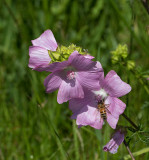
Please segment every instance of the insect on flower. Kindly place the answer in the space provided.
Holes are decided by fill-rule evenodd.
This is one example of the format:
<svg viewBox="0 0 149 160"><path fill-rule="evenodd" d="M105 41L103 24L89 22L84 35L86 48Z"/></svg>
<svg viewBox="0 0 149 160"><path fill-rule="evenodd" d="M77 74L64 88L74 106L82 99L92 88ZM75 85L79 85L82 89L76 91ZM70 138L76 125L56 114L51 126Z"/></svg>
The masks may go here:
<svg viewBox="0 0 149 160"><path fill-rule="evenodd" d="M72 110L73 114L71 118L76 120L77 125L80 126L84 126L89 125L94 128L99 129L101 129L105 120L111 127L111 128L115 129L120 116L124 111L127 105L117 98L120 97L130 92L132 87L128 84L122 81L115 71L112 70L107 74L105 78L100 77L99 82L100 89L98 90L94 90L88 91L90 90L85 90L84 98L82 99L75 98L70 100L69 103L69 108Z"/></svg>
<svg viewBox="0 0 149 160"><path fill-rule="evenodd" d="M106 104L105 105L104 100L100 100L99 102L98 100L98 106L97 106L99 113L100 111L101 118L103 118L103 120L107 120L107 112L111 113L110 112L108 109L109 105L110 104Z"/></svg>

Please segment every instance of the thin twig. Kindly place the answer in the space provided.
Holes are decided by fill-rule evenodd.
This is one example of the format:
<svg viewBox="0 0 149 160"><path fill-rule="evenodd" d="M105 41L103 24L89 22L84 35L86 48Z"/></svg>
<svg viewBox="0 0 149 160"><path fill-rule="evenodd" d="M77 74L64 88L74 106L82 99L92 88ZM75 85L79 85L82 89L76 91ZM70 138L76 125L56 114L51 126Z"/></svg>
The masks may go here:
<svg viewBox="0 0 149 160"><path fill-rule="evenodd" d="M122 115L133 127L137 130L139 130L139 127L128 117L123 113Z"/></svg>
<svg viewBox="0 0 149 160"><path fill-rule="evenodd" d="M123 142L126 147L127 151L128 149L129 154L132 159L132 160L136 160L135 159L128 146L128 145L124 139L124 142Z"/></svg>

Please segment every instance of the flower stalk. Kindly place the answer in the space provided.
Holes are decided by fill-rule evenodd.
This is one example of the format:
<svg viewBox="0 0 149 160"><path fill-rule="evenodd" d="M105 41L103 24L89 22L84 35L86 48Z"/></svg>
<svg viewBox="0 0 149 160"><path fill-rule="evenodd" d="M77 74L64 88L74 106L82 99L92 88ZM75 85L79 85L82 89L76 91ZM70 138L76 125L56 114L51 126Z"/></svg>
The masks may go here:
<svg viewBox="0 0 149 160"><path fill-rule="evenodd" d="M133 126L136 130L137 132L139 129L139 127L128 117L123 113L122 116Z"/></svg>
<svg viewBox="0 0 149 160"><path fill-rule="evenodd" d="M132 159L132 160L136 160L135 159L128 146L128 145L124 139L124 142L123 142L125 146L128 151L130 156Z"/></svg>

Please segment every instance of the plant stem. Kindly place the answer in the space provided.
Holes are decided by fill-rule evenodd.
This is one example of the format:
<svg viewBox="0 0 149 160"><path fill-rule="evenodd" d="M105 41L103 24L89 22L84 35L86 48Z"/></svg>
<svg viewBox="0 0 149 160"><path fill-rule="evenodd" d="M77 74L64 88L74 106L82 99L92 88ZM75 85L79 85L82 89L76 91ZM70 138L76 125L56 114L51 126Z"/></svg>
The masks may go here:
<svg viewBox="0 0 149 160"><path fill-rule="evenodd" d="M139 127L128 117L123 113L122 115L133 127L137 130L139 130Z"/></svg>
<svg viewBox="0 0 149 160"><path fill-rule="evenodd" d="M124 139L124 142L123 142L126 147L126 148L128 151L132 159L132 160L136 160L135 159L133 156L133 155L130 150L128 146L128 145Z"/></svg>

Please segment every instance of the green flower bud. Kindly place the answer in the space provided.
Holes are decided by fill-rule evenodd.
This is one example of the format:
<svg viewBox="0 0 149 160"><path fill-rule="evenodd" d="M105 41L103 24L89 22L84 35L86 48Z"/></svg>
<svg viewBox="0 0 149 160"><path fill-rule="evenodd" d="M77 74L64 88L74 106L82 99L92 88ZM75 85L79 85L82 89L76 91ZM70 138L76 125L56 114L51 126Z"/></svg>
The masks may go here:
<svg viewBox="0 0 149 160"><path fill-rule="evenodd" d="M114 56L112 56L112 63L115 64L119 61L119 57L116 55Z"/></svg>
<svg viewBox="0 0 149 160"><path fill-rule="evenodd" d="M115 51L113 51L111 52L112 56L112 60L113 58L112 63L116 63L114 62L115 60L118 61L122 58L124 59L127 58L128 54L128 49L127 45L121 45L119 44Z"/></svg>
<svg viewBox="0 0 149 160"><path fill-rule="evenodd" d="M67 47L62 45L57 47L57 50L55 51L50 51L50 50L48 51L49 55L52 60L51 62L53 63L54 62L61 62L67 60L68 60L68 59L72 52L77 51L80 53L78 54L82 54L84 55L88 53L81 48L82 47L77 47L76 45L72 44L71 45Z"/></svg>
<svg viewBox="0 0 149 160"><path fill-rule="evenodd" d="M127 62L127 66L128 70L133 70L135 66L135 62L131 60L128 60Z"/></svg>

